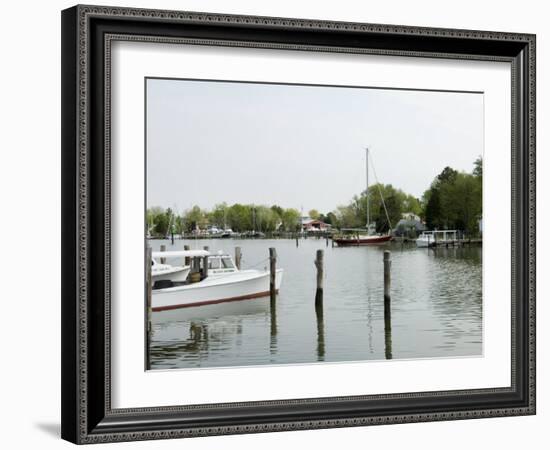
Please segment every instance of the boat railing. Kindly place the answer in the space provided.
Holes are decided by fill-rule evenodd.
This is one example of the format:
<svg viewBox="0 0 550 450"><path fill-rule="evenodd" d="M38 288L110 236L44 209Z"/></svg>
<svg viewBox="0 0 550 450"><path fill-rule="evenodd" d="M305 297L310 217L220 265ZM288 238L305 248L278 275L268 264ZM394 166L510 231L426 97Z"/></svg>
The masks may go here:
<svg viewBox="0 0 550 450"><path fill-rule="evenodd" d="M435 230L431 231L424 231L419 235L419 239L425 239L429 240L433 239L434 241L438 240L442 241L453 240L457 240L459 232L458 230Z"/></svg>

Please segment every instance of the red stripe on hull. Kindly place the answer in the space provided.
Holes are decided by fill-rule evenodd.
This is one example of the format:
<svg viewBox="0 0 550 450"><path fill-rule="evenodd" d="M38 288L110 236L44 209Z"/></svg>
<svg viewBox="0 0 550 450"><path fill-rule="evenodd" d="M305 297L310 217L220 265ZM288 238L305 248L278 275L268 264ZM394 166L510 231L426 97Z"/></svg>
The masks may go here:
<svg viewBox="0 0 550 450"><path fill-rule="evenodd" d="M271 291L265 291L259 293L251 294L240 296L221 299L211 300L185 304L172 305L159 307L153 307L152 310L154 312L164 311L177 309L190 307L194 307L208 305L223 303L236 301L252 299L269 296ZM275 291L278 293L278 290Z"/></svg>

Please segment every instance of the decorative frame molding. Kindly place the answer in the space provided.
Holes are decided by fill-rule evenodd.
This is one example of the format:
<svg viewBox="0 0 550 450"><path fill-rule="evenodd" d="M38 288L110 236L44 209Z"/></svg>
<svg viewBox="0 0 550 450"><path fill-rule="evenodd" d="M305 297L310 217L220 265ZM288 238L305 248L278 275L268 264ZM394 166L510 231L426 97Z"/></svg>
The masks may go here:
<svg viewBox="0 0 550 450"><path fill-rule="evenodd" d="M75 6L62 13L62 188L62 245L62 437L76 443L90 443L322 428L535 414L535 35L523 34L295 19L91 6ZM112 410L110 398L110 86L111 43L118 40L347 53L379 54L399 56L506 61L512 64L512 381L510 388L485 389L222 404Z"/></svg>

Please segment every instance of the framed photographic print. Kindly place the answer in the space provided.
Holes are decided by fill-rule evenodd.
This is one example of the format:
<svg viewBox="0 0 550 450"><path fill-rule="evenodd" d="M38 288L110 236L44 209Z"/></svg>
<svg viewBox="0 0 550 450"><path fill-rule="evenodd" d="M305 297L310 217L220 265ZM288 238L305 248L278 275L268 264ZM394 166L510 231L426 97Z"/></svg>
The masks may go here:
<svg viewBox="0 0 550 450"><path fill-rule="evenodd" d="M535 35L91 6L76 6L62 12L62 234L62 436L75 444L535 414Z"/></svg>

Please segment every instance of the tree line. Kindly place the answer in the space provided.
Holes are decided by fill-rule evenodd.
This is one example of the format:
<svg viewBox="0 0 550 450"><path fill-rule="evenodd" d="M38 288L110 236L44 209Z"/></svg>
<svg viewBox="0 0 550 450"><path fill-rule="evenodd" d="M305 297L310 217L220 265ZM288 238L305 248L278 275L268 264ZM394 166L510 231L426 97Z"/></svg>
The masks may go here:
<svg viewBox="0 0 550 450"><path fill-rule="evenodd" d="M196 205L186 211L181 215L176 214L171 208L165 210L159 207L154 207L147 210L147 224L149 233L154 236L166 236L172 232L176 234L189 233L196 229L205 230L209 226L215 226L221 229L230 229L235 232L258 231L262 232L285 231L299 231L301 224L301 215L298 210L291 208L285 209L277 205L270 206L250 204L243 204L237 203L230 206L223 202L210 210L203 209Z"/></svg>
<svg viewBox="0 0 550 450"><path fill-rule="evenodd" d="M434 179L430 187L423 195L424 216L428 229L454 229L463 230L470 234L477 234L479 230L479 221L482 215L482 161L481 157L475 161L472 173L459 172L449 167L444 168L442 172Z"/></svg>
<svg viewBox="0 0 550 450"><path fill-rule="evenodd" d="M367 197L370 201L369 215L371 223L374 223L378 232L393 230L405 213L411 213L421 218L428 229L455 229L462 230L470 234L477 234L482 211L482 160L480 156L475 162L472 173L459 172L447 166L436 177L420 199L388 184L376 184L352 198L348 204L339 206L333 211L322 213L315 209L310 210L308 214L310 218L322 221L337 229L346 228L364 228L367 223ZM189 233L196 229L204 230L209 226L216 226L222 229L230 229L236 232L258 231L263 232L283 231L292 232L299 231L301 226L301 213L293 208L284 208L278 205L232 204L220 203L210 210L203 209L196 205L179 215L169 208L165 210L159 207L153 207L147 210L147 224L149 233L154 236L166 236L172 232L176 234Z"/></svg>

